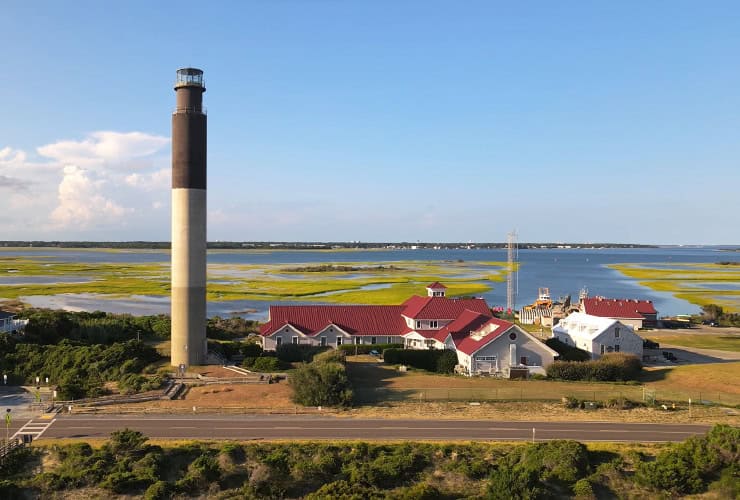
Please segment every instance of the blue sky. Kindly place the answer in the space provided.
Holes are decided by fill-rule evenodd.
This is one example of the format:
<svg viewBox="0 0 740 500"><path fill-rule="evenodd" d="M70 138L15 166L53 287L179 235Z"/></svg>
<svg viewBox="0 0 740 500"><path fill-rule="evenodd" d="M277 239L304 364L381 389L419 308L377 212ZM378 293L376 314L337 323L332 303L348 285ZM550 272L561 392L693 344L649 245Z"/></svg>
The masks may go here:
<svg viewBox="0 0 740 500"><path fill-rule="evenodd" d="M740 244L740 65L740 2L666 2L320 1L170 2L8 1L0 7L0 42L4 75L0 80L3 109L0 124L0 194L6 201L0 217L5 239L169 240L169 142L175 69L192 65L205 70L209 124L209 240L501 241L515 228L523 241L545 241L722 244Z"/></svg>

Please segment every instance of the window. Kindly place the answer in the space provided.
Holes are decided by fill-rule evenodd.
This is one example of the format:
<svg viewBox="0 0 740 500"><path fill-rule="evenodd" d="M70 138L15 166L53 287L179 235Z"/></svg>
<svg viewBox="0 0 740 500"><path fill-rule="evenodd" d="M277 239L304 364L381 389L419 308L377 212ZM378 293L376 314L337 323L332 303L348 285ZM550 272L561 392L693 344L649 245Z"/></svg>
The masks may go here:
<svg viewBox="0 0 740 500"><path fill-rule="evenodd" d="M478 361L494 361L496 360L496 356L475 356L475 360Z"/></svg>
<svg viewBox="0 0 740 500"><path fill-rule="evenodd" d="M600 347L600 354L602 354L602 356L605 352L605 347L606 346L602 345Z"/></svg>
<svg viewBox="0 0 740 500"><path fill-rule="evenodd" d="M376 337L371 337L371 344L376 344Z"/></svg>
<svg viewBox="0 0 740 500"><path fill-rule="evenodd" d="M360 345L362 343L362 339L359 337L355 337L354 340L355 345Z"/></svg>
<svg viewBox="0 0 740 500"><path fill-rule="evenodd" d="M438 322L436 320L432 320L431 322L430 320L430 328L435 329L439 328L438 327Z"/></svg>
<svg viewBox="0 0 740 500"><path fill-rule="evenodd" d="M416 328L418 329L422 328L422 322L420 321L416 321Z"/></svg>
<svg viewBox="0 0 740 500"><path fill-rule="evenodd" d="M297 345L298 343L298 338L297 336L293 336L292 339L292 344Z"/></svg>
<svg viewBox="0 0 740 500"><path fill-rule="evenodd" d="M322 346L326 346L327 344L327 337L321 337L320 340L320 345Z"/></svg>
<svg viewBox="0 0 740 500"><path fill-rule="evenodd" d="M277 337L276 340L276 344L278 347L282 345L282 337Z"/></svg>
<svg viewBox="0 0 740 500"><path fill-rule="evenodd" d="M529 359L525 356L522 356L520 359L520 364L525 366L528 365L527 359Z"/></svg>
<svg viewBox="0 0 740 500"><path fill-rule="evenodd" d="M615 338L619 338L620 334L620 329L617 327L615 327L614 332Z"/></svg>
<svg viewBox="0 0 740 500"><path fill-rule="evenodd" d="M339 337L339 335L336 339L336 345L338 346L342 345L342 337Z"/></svg>
<svg viewBox="0 0 740 500"><path fill-rule="evenodd" d="M393 343L392 341L392 337L388 336L390 337L387 337L387 342L385 343L389 344Z"/></svg>
<svg viewBox="0 0 740 500"><path fill-rule="evenodd" d="M618 344L614 346L614 351L616 352L620 352L620 345Z"/></svg>

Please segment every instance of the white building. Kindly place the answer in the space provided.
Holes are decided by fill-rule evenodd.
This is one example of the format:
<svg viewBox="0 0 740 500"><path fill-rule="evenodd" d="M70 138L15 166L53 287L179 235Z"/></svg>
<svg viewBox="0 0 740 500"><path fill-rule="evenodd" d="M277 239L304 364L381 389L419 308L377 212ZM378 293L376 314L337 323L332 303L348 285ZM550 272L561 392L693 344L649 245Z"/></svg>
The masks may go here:
<svg viewBox="0 0 740 500"><path fill-rule="evenodd" d="M3 311L0 311L0 333L11 333L22 332L25 328L28 323L28 319L16 319L15 314Z"/></svg>
<svg viewBox="0 0 740 500"><path fill-rule="evenodd" d="M619 352L636 355L642 360L643 350L643 339L635 333L632 327L614 319L589 315L581 312L577 312L569 315L552 328L552 337L566 344L591 353L593 359L598 359L604 354Z"/></svg>

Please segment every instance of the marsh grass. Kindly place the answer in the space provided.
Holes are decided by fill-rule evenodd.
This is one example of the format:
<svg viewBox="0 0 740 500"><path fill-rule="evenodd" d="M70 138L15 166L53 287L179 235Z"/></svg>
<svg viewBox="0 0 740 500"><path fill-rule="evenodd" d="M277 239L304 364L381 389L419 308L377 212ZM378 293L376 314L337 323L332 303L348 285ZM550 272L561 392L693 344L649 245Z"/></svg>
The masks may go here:
<svg viewBox="0 0 740 500"><path fill-rule="evenodd" d="M640 284L657 291L668 292L679 298L699 306L714 304L720 305L729 312L740 312L740 290L723 290L722 286L729 282L733 283L740 282L740 268L716 264L692 263L671 263L672 268L650 268L648 264L612 264L608 266L631 278L638 280ZM702 283L702 288L695 287L696 283ZM713 283L721 286L712 287Z"/></svg>
<svg viewBox="0 0 740 500"><path fill-rule="evenodd" d="M399 304L414 294L424 294L424 286L433 281L445 281L450 296L476 295L491 289L489 282L499 282L505 280L505 263L468 261L400 261L362 262L342 261L329 264L357 268L357 272L291 272L289 280L275 275L285 274L285 264L209 264L208 269L210 282L207 288L207 299L211 301L246 300L277 301L317 301L335 303ZM129 297L133 295L165 296L170 293L169 263L80 263L63 261L57 256L38 255L32 257L0 256L0 268L13 277L34 276L78 276L92 281L79 283L0 284L0 298L13 299L35 295L84 294L99 295L103 298ZM381 288L372 288L374 285L389 285ZM292 266L311 265L297 263Z"/></svg>

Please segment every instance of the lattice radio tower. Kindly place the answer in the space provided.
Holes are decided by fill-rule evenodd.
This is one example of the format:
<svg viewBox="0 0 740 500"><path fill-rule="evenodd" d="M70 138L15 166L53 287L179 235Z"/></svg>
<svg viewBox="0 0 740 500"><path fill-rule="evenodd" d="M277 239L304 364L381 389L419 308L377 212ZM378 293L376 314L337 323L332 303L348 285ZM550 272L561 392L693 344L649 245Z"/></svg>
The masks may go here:
<svg viewBox="0 0 740 500"><path fill-rule="evenodd" d="M517 236L516 231L513 231L507 235L507 288L507 312L513 314L516 306L516 297L518 290L518 280L517 271L518 271L516 263L518 257Z"/></svg>

